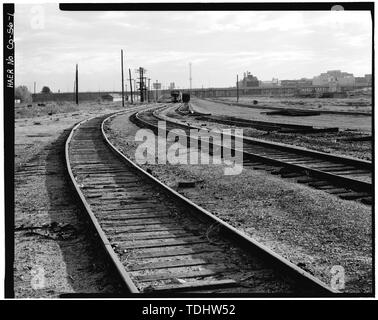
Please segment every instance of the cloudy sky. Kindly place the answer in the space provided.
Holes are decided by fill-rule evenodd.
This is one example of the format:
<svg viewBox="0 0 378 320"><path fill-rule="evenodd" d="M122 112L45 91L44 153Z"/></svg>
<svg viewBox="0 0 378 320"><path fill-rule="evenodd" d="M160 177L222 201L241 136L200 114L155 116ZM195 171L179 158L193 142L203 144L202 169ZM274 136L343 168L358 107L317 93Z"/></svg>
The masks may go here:
<svg viewBox="0 0 378 320"><path fill-rule="evenodd" d="M371 18L369 12L357 11L330 11L306 12L292 11L228 12L224 11L206 12L67 12L59 10L56 4L39 6L16 5L15 26L16 54L16 83L33 88L33 82L37 81L37 92L46 84L55 92L73 91L75 63L79 64L80 77L79 82L80 91L120 90L120 48L125 50L125 69L130 68L135 78L135 68L142 66L149 70L147 76L166 85L172 82L181 87L189 87L189 61L192 65L193 87L225 87L234 85L236 76L248 70L262 80L281 79L295 79L303 77L312 77L327 70L340 69L359 76L371 72Z"/></svg>

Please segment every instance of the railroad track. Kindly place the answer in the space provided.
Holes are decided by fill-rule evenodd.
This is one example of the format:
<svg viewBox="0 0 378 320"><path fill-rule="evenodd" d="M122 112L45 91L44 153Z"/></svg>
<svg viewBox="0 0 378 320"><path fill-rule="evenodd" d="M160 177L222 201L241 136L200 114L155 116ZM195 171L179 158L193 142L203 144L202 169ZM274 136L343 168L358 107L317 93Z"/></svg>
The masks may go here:
<svg viewBox="0 0 378 320"><path fill-rule="evenodd" d="M208 98L200 98L203 100L229 105L234 105L242 107L257 109L277 110L279 111L283 109L282 107L267 106L250 104L246 103L231 101L224 100L220 99ZM330 114L347 115L366 116L371 117L372 115L371 113L354 111L346 111L326 110L315 110L323 114ZM306 109L299 109L297 110L304 111L309 111Z"/></svg>
<svg viewBox="0 0 378 320"><path fill-rule="evenodd" d="M314 128L313 126L305 125L299 125L279 123L261 121L249 120L240 119L240 118L220 116L197 116L196 120L220 123L233 126L239 127L252 128L257 129L262 131L271 132L273 131L281 133L293 133L308 134L330 132L337 132L340 130L336 127L330 128Z"/></svg>
<svg viewBox="0 0 378 320"><path fill-rule="evenodd" d="M265 170L285 178L295 179L296 182L309 185L310 186L338 196L343 199L360 201L365 204L371 205L373 188L372 183L372 169L373 167L371 162L314 151L302 148L246 137L243 137L243 166L259 170ZM186 130L187 134L189 129L193 128L200 129L204 128L162 115L159 110L150 109L145 111L136 113L131 119L140 126L149 127L156 132L158 120L164 120L166 123L167 131L178 127Z"/></svg>
<svg viewBox="0 0 378 320"><path fill-rule="evenodd" d="M82 122L75 127L67 140L65 152L67 168L74 188L105 248L129 292L153 295L190 294L255 294L307 296L329 296L337 293L318 279L253 240L160 182L120 153L106 137L104 126L107 116L101 116Z"/></svg>

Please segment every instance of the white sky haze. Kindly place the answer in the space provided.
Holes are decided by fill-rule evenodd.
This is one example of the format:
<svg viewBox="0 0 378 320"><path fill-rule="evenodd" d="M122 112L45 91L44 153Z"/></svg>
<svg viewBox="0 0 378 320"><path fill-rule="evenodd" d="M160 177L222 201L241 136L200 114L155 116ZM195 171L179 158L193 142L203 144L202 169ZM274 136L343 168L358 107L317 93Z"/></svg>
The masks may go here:
<svg viewBox="0 0 378 320"><path fill-rule="evenodd" d="M309 78L329 70L339 69L360 76L371 72L372 62L372 25L370 13L362 11L255 11L231 12L223 11L153 12L68 12L60 11L57 4L46 4L38 7L18 4L16 8L15 22L16 60L16 85L27 85L31 91L36 80L38 92L45 84L55 92L73 91L75 64L79 63L79 91L120 90L120 50L125 49L125 72L130 67L135 78L135 68L142 66L148 70L147 76L154 82L158 80L167 86L172 81L181 88L189 86L189 62L192 63L193 87L226 87L234 85L238 73L240 77L247 70L257 76L260 80Z"/></svg>

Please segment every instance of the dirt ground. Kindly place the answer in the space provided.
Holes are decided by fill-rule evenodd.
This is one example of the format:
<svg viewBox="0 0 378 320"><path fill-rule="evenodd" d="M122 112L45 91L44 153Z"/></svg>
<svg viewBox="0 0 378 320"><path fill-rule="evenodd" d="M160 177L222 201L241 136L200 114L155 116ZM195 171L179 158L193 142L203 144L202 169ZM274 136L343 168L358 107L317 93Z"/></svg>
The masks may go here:
<svg viewBox="0 0 378 320"><path fill-rule="evenodd" d="M250 96L243 96L239 98L239 102L249 104L254 107L253 100L258 100L258 106L287 108L304 109L322 111L331 111L354 112L371 114L372 110L372 100L371 96L360 96L345 98L310 98L288 97L272 97ZM218 99L230 102L236 102L236 97L223 97Z"/></svg>
<svg viewBox="0 0 378 320"><path fill-rule="evenodd" d="M107 263L102 249L89 230L85 217L72 194L72 190L67 177L64 159L64 145L70 130L75 123L92 116L120 110L119 104L113 103L102 104L92 103L83 103L78 107L73 104L67 103L59 106L59 110L54 108L20 107L16 109L15 136L15 230L14 290L16 298L54 298L66 293L117 293L120 289L117 276Z"/></svg>
<svg viewBox="0 0 378 320"><path fill-rule="evenodd" d="M372 293L372 212L371 207L352 201L342 200L335 196L294 182L289 179L282 179L265 172L244 168L241 175L224 176L222 165L169 165L141 165L145 169L150 169L152 174L193 201L291 261L316 276L329 285L332 277L331 270L333 266L342 266L345 271L345 293ZM133 160L137 143L133 140L138 127L129 122L127 114L113 119L106 130L111 140L125 154ZM196 187L185 189L178 188L178 181L196 181Z"/></svg>
<svg viewBox="0 0 378 320"><path fill-rule="evenodd" d="M309 116L295 117L276 115L270 115L264 114L271 109L246 108L234 105L230 106L226 104L218 103L210 101L197 99L190 99L195 111L206 113L210 113L214 115L221 115L234 116L251 120L255 120L271 122L277 122L304 125L310 125L316 127L337 127L343 130L349 129L371 133L372 127L372 117L367 115L362 115L358 116L354 115L327 114L323 114L315 116Z"/></svg>

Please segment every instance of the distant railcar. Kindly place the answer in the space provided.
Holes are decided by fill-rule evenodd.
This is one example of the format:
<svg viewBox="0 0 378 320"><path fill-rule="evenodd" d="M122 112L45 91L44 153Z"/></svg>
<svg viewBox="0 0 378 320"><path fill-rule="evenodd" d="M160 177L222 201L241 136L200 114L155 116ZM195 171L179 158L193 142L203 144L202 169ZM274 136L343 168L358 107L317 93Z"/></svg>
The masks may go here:
<svg viewBox="0 0 378 320"><path fill-rule="evenodd" d="M185 104L186 103L190 101L190 93L182 93L182 100Z"/></svg>
<svg viewBox="0 0 378 320"><path fill-rule="evenodd" d="M177 90L172 90L174 91L171 91L172 102L180 102L181 100L181 92Z"/></svg>

